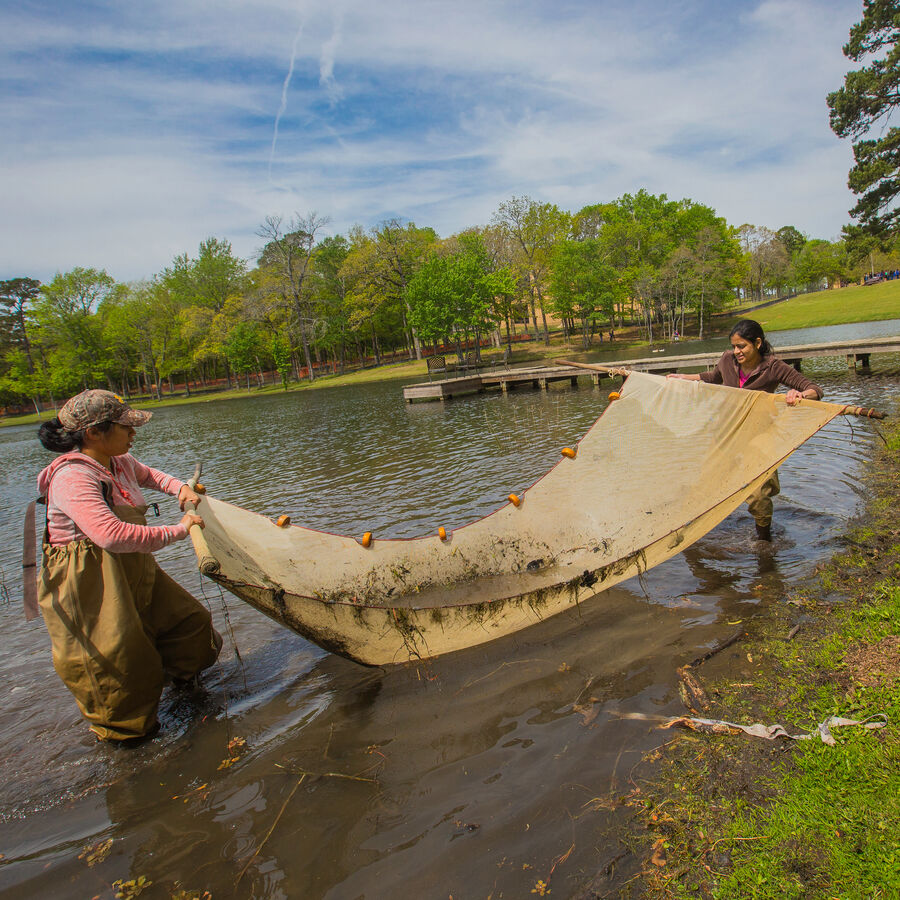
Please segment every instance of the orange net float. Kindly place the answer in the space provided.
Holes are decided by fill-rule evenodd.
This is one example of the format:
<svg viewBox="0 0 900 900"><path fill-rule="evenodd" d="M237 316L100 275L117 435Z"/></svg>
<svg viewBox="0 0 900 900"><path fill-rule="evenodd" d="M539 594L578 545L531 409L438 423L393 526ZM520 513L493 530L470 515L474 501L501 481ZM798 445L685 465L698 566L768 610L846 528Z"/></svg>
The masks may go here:
<svg viewBox="0 0 900 900"><path fill-rule="evenodd" d="M608 398L609 401L614 401L620 399L620 393L615 391L609 393Z"/></svg>
<svg viewBox="0 0 900 900"><path fill-rule="evenodd" d="M364 548L368 548L372 545L373 539L372 532L365 532L362 537L361 543Z"/></svg>
<svg viewBox="0 0 900 900"><path fill-rule="evenodd" d="M561 455L567 458L571 459L575 459L577 455L577 449L566 447L561 450Z"/></svg>
<svg viewBox="0 0 900 900"><path fill-rule="evenodd" d="M513 504L517 508L521 506L522 500L517 494L511 493L508 497L509 502Z"/></svg>
<svg viewBox="0 0 900 900"><path fill-rule="evenodd" d="M276 525L281 528L287 528L291 523L291 517L287 515L281 515L276 521Z"/></svg>
<svg viewBox="0 0 900 900"><path fill-rule="evenodd" d="M438 530L438 535L441 541L445 541L447 538L447 532L445 527L441 526Z"/></svg>

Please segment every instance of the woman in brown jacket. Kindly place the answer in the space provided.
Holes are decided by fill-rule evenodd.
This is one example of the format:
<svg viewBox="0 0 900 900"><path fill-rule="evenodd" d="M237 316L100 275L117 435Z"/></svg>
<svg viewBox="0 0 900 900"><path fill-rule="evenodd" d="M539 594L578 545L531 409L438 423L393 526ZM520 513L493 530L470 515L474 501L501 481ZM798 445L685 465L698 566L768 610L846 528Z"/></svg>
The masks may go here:
<svg viewBox="0 0 900 900"><path fill-rule="evenodd" d="M774 393L779 384L787 386L786 404L793 407L803 399L822 399L822 389L775 355L759 323L754 320L745 319L737 322L730 334L731 351L725 351L712 371L695 374L670 373L669 378L700 381L738 388ZM771 498L781 492L777 472L747 499L749 510L755 519L757 536L760 540L771 541L771 525L773 506Z"/></svg>

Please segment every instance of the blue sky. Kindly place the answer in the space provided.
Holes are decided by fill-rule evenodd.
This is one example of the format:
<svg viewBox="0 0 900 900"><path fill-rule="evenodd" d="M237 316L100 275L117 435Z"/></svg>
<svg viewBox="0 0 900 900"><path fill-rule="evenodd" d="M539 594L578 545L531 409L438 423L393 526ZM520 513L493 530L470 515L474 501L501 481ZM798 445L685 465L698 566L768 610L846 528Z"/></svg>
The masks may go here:
<svg viewBox="0 0 900 900"><path fill-rule="evenodd" d="M434 227L442 237L489 220L502 201L524 194L571 211L642 189L709 204L733 224L794 225L811 236L834 239L848 220L851 148L830 133L825 96L840 85L849 65L840 49L862 11L861 0L665 0L559 2L295 0L53 3L3 0L0 6L0 209L0 278L29 275L45 280L76 265L102 267L120 281L149 277L211 235L230 240L238 254L252 259L261 240L254 234L265 216L316 213L329 217L331 234L396 216Z"/></svg>

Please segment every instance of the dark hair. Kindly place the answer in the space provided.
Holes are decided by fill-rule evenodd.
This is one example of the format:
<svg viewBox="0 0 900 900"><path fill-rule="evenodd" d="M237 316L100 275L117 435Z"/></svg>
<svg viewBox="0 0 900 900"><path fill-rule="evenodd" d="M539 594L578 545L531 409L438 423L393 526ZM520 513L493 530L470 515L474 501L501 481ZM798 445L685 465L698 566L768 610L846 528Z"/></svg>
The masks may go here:
<svg viewBox="0 0 900 900"><path fill-rule="evenodd" d="M38 432L39 440L46 449L62 453L82 448L86 429L71 431L65 429L58 417L42 423ZM102 433L107 432L114 423L107 421L92 426Z"/></svg>
<svg viewBox="0 0 900 900"><path fill-rule="evenodd" d="M757 338L761 340L759 348L759 352L761 356L765 356L773 352L773 348L766 339L764 332L761 326L757 321L750 319L742 319L735 324L730 333L728 338L737 335L755 346Z"/></svg>

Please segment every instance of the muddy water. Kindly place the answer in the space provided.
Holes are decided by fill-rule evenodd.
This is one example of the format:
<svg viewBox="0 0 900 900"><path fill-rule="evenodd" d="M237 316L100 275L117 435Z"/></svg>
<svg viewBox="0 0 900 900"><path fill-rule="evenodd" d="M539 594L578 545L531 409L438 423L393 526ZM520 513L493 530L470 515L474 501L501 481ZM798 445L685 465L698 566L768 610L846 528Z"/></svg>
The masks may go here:
<svg viewBox="0 0 900 900"><path fill-rule="evenodd" d="M0 609L3 629L0 782L0 895L67 897L112 896L112 882L145 876L155 884L144 896L169 897L176 889L209 890L214 897L528 897L538 881L550 882L554 896L572 896L620 851L621 815L608 800L631 789L640 754L667 739L650 721L627 717L679 714L674 671L809 577L816 563L830 555L861 500L857 478L873 437L868 426L839 419L810 441L783 465L772 550L761 550L749 540L753 522L742 509L683 554L637 579L512 638L414 667L371 670L329 655L200 580L186 543L159 554L163 565L210 605L227 647L199 695L164 695L161 736L131 751L94 744L51 668L45 630L20 616L18 575L21 510L32 491L32 476L49 458L26 428L0 432L2 564L4 582L17 602ZM211 493L256 510L335 531L407 536L461 524L494 509L509 492L529 486L601 413L607 392L588 387L474 397L457 403L403 406L398 383L161 410L139 436L135 455L158 468L185 475L202 458ZM807 369L837 401L896 408L900 358L880 357L871 376L848 376L842 361L825 361ZM91 867L80 856L86 847L112 839L107 857ZM233 737L247 742L239 760L223 768ZM163 501L165 520L175 520L174 502Z"/></svg>

